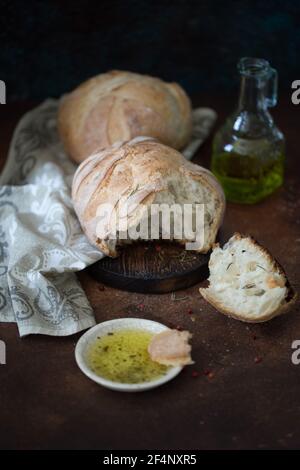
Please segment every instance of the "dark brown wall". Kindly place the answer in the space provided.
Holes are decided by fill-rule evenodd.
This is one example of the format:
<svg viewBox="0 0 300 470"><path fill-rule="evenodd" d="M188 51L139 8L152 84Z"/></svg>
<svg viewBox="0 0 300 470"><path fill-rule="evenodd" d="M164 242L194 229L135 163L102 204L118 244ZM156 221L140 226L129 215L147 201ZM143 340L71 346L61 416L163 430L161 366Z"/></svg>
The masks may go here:
<svg viewBox="0 0 300 470"><path fill-rule="evenodd" d="M300 0L193 1L189 0L158 1L140 0L112 0L95 3L81 0L71 1L52 0L28 1L0 1L0 78L7 83L8 101L26 98L41 98L60 95L91 75L113 68L127 69L157 75L167 79L180 81L190 93L203 90L212 90L223 94L234 87L235 65L239 57L247 55L260 56L269 59L279 71L282 87L289 87L292 80L300 78L300 70L298 58L300 50Z"/></svg>

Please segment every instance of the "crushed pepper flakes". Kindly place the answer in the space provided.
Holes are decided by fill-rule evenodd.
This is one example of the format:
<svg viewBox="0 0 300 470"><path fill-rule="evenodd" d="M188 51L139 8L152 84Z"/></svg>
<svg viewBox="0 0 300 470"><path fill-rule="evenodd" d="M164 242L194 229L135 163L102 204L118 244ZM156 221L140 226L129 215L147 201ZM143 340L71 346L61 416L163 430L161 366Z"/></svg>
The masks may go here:
<svg viewBox="0 0 300 470"><path fill-rule="evenodd" d="M262 361L262 357L258 356L257 355L254 359L255 364L261 363Z"/></svg>
<svg viewBox="0 0 300 470"><path fill-rule="evenodd" d="M203 372L205 376L206 376L210 379L212 379L214 377L214 373L210 370L204 370L204 372Z"/></svg>
<svg viewBox="0 0 300 470"><path fill-rule="evenodd" d="M199 372L195 370L193 371L192 372L192 377L195 378L199 376Z"/></svg>

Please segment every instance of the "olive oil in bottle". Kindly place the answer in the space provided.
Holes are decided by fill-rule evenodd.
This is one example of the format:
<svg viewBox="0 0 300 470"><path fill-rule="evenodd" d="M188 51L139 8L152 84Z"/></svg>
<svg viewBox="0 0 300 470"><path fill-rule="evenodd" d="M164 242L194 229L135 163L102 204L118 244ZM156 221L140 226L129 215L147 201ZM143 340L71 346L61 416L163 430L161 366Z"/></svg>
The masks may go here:
<svg viewBox="0 0 300 470"><path fill-rule="evenodd" d="M242 203L255 203L263 199L283 184L284 172L285 147L283 134L275 125L267 107L275 106L277 99L277 75L275 70L271 68L267 61L260 59L243 58L240 62L238 68L241 75L241 90L237 112L229 117L221 129L217 132L213 142L212 162L211 167L213 172L222 184L227 200Z"/></svg>

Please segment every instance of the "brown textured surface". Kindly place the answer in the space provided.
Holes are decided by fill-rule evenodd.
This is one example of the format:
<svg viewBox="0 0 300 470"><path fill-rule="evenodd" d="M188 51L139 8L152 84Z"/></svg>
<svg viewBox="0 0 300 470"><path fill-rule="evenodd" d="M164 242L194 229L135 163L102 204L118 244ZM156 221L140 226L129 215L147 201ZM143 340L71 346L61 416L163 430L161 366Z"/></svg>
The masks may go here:
<svg viewBox="0 0 300 470"><path fill-rule="evenodd" d="M78 275L94 309L98 321L125 316L145 317L189 329L193 334L193 357L197 364L187 367L175 380L156 390L140 394L121 394L101 388L82 375L74 362L74 345L80 335L67 338L54 338L37 336L19 339L16 326L12 324L1 324L0 337L7 342L7 366L0 366L0 448L53 448L150 449L233 448L294 448L300 446L300 367L291 364L291 342L300 338L299 304L287 315L261 325L247 325L218 314L199 295L197 286L176 293L175 299L170 294L158 295L137 294L106 288L91 279L86 272ZM288 141L288 170L285 186L263 203L253 206L228 205L223 230L225 238L237 230L250 233L268 248L284 267L292 284L299 290L300 209L299 160L299 109L288 101L281 100L280 105L274 114ZM21 114L33 104L13 106L0 106L0 155L4 162L12 130ZM220 122L231 109L228 101L200 95L194 103L214 106L220 114ZM197 161L208 163L210 147L209 141L200 151ZM199 371L199 376L193 377L192 371Z"/></svg>

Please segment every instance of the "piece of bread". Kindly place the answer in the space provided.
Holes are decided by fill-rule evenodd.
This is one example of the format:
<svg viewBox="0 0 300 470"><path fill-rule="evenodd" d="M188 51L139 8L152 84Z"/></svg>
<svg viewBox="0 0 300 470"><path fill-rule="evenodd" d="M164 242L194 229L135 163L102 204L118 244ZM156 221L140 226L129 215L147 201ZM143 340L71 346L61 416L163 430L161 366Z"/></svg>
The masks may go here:
<svg viewBox="0 0 300 470"><path fill-rule="evenodd" d="M161 364L169 366L183 366L193 364L191 356L191 346L188 342L192 336L188 331L180 331L172 329L169 329L153 336L149 344L148 349L149 354L152 360Z"/></svg>
<svg viewBox="0 0 300 470"><path fill-rule="evenodd" d="M251 237L235 233L222 248L217 243L211 254L209 264L210 274L208 288L200 288L200 292L204 298L219 311L236 319L247 322L264 322L287 311L297 297L288 281L283 269L267 250Z"/></svg>
<svg viewBox="0 0 300 470"><path fill-rule="evenodd" d="M114 257L118 255L117 246L127 243L132 243L134 236L130 235L128 240L124 240L129 230L139 226L146 220L149 224L150 210L157 208L154 204L158 205L165 203L169 206L175 203L181 207L185 204L192 204L194 222L196 211L196 204L204 204L204 239L201 247L191 249L201 252L207 252L212 246L223 218L225 203L223 190L211 172L186 160L179 152L152 139L145 137L139 137L130 141L116 144L91 156L79 166L74 176L72 188L72 195L74 206L82 227L91 243L96 246L107 255ZM172 231L169 238L161 220L159 220L159 235L152 238L166 238L171 240L176 237ZM178 243L192 242L199 239L201 227L198 227L194 234L184 239L177 239ZM108 204L110 209L104 216L99 213L99 208L105 208ZM120 228L115 239L113 235L116 221ZM128 216L124 217L123 212L126 203L129 207ZM148 232L145 237L141 235L138 239L149 239ZM174 218L176 225L180 223L179 216Z"/></svg>
<svg viewBox="0 0 300 470"><path fill-rule="evenodd" d="M177 149L183 148L190 139L192 127L192 117L190 100L182 88L176 83L167 83L157 78L123 71L113 71L96 76L86 81L72 92L64 97L59 108L58 119L58 129L66 151L74 161L80 162L97 150L105 148L118 141L131 139L141 135L153 137L170 146Z"/></svg>

